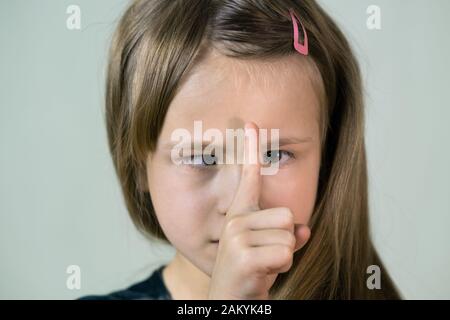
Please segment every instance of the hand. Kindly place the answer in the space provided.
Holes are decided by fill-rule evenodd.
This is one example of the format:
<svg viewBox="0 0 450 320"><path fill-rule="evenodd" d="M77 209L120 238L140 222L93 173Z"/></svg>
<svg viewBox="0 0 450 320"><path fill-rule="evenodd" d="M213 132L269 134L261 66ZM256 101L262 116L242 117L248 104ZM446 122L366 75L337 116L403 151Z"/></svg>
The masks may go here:
<svg viewBox="0 0 450 320"><path fill-rule="evenodd" d="M215 265L212 272L208 298L228 300L235 299L243 300L258 299L269 299L269 291L279 273L287 272L291 268L294 253L306 244L310 236L310 229L305 225L294 225L294 216L289 208L281 207L260 210L259 201L262 178L260 173L259 152L259 138L258 127L253 123L246 124L245 157L240 183L234 199L226 216L226 221L222 231L218 247ZM247 132L252 129L256 136L256 148L251 149ZM256 165L248 161L250 156L256 157Z"/></svg>

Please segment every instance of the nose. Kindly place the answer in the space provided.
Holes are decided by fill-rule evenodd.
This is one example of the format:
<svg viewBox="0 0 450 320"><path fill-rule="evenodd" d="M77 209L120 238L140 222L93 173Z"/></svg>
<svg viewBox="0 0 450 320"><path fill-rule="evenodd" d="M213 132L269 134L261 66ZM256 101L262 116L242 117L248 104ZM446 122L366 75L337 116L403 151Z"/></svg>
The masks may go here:
<svg viewBox="0 0 450 320"><path fill-rule="evenodd" d="M227 164L220 171L216 177L214 187L216 192L217 198L217 209L220 214L225 215L231 205L238 188L240 182L242 169L242 165L236 164Z"/></svg>

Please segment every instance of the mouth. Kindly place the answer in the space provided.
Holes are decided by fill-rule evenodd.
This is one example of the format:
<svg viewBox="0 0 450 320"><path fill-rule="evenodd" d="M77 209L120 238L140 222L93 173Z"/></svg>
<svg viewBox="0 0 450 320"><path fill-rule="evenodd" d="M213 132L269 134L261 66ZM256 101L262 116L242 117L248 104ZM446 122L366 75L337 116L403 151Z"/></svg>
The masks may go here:
<svg viewBox="0 0 450 320"><path fill-rule="evenodd" d="M210 242L214 244L218 244L219 242L219 240L211 240Z"/></svg>

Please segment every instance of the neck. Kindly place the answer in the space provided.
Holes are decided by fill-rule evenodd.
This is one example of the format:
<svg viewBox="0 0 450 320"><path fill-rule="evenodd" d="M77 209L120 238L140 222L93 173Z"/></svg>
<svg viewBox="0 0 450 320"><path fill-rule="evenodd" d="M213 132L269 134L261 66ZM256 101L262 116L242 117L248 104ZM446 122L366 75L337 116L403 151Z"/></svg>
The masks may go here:
<svg viewBox="0 0 450 320"><path fill-rule="evenodd" d="M208 296L210 277L195 266L177 251L175 256L169 264L164 268L162 273L164 282L171 295L174 300L206 300Z"/></svg>

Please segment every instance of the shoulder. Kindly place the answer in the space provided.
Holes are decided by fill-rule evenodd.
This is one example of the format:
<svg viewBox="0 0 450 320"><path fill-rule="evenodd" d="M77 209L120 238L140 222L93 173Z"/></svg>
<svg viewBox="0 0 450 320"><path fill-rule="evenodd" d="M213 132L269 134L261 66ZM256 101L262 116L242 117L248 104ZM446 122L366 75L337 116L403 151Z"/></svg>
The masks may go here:
<svg viewBox="0 0 450 320"><path fill-rule="evenodd" d="M162 276L162 271L166 265L163 265L158 268L146 279L140 282L134 284L127 288L104 295L93 295L83 296L77 300L172 300L172 298L164 283Z"/></svg>

